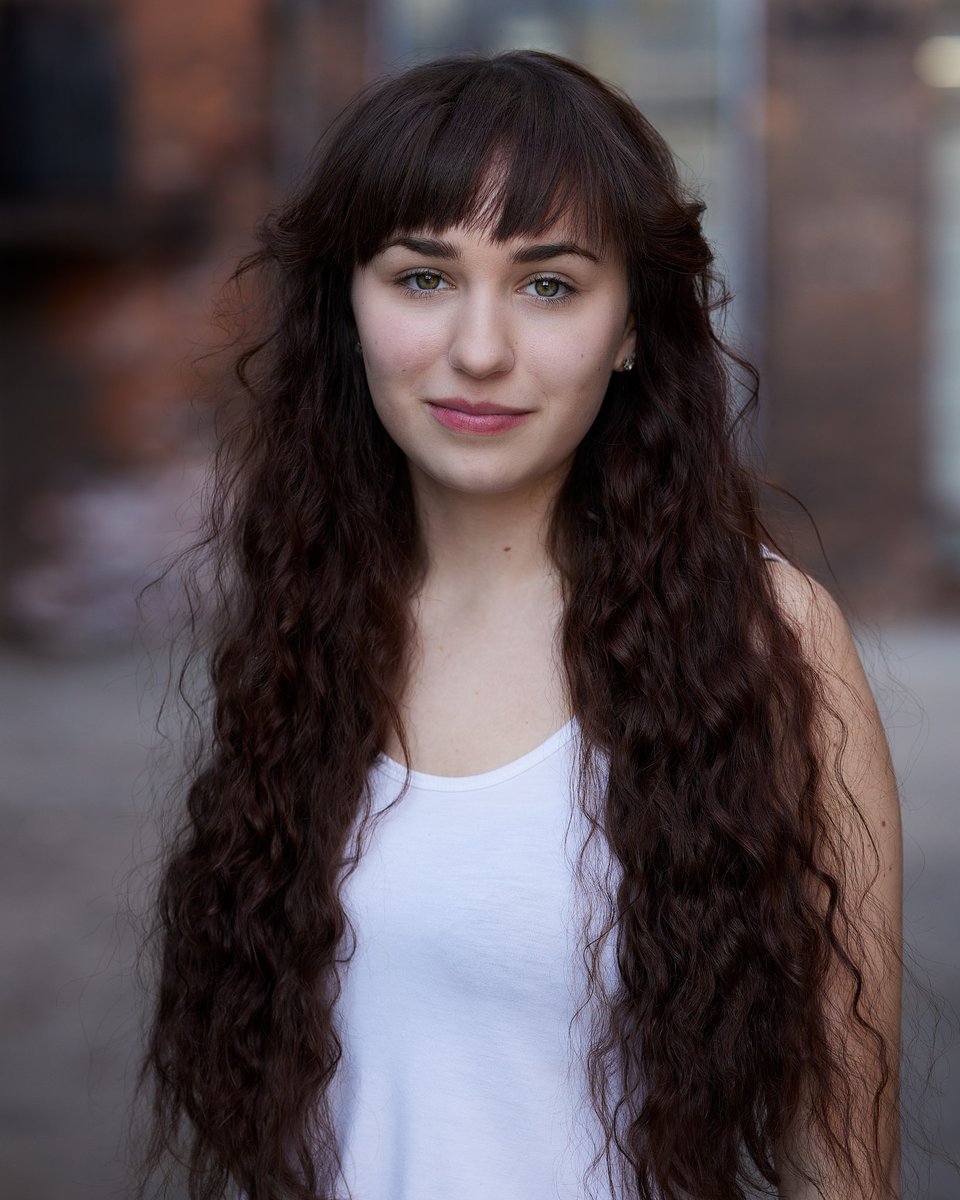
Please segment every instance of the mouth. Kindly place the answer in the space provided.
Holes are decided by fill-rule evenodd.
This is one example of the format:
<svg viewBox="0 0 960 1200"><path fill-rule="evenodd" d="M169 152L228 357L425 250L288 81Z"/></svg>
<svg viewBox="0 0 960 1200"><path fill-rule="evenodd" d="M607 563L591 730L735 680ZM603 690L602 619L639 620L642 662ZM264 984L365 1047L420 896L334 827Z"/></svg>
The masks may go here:
<svg viewBox="0 0 960 1200"><path fill-rule="evenodd" d="M460 398L445 398L426 402L432 407L441 408L477 416L497 415L516 416L524 415L532 410L523 410L487 402L472 403Z"/></svg>
<svg viewBox="0 0 960 1200"><path fill-rule="evenodd" d="M459 434L488 435L501 434L525 422L530 412L491 404L469 405L459 400L458 401L427 402L426 406L435 420L447 429Z"/></svg>

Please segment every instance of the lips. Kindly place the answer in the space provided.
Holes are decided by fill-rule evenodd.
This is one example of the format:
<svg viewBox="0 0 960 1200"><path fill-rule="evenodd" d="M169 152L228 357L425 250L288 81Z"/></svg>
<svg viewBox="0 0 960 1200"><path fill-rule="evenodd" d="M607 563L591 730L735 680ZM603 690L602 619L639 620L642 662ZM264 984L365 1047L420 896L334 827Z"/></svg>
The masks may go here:
<svg viewBox="0 0 960 1200"><path fill-rule="evenodd" d="M476 416L489 415L503 415L516 416L524 414L530 411L513 408L488 402L482 402L472 403L460 398L445 398L427 402L433 406L461 412Z"/></svg>
<svg viewBox="0 0 960 1200"><path fill-rule="evenodd" d="M458 408L449 407L444 404L428 402L427 407L434 420L454 433L485 436L502 434L525 423L530 413L518 410L507 409L503 406L484 405L488 411L477 411L481 407L470 405Z"/></svg>

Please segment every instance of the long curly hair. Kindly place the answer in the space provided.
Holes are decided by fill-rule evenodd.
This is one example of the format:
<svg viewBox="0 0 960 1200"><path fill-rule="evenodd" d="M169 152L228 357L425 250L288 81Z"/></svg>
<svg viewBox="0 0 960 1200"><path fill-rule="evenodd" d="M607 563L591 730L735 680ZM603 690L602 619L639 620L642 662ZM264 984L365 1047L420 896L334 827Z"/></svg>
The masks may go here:
<svg viewBox="0 0 960 1200"><path fill-rule="evenodd" d="M552 507L549 547L563 582L562 646L569 702L582 730L577 802L618 870L595 898L603 927L584 962L590 992L604 997L585 1064L610 1184L620 1196L743 1200L747 1188L779 1183L773 1149L801 1111L831 1158L882 1193L879 1102L897 1067L866 1002L844 866L845 833L817 799L826 776L843 777L822 753L823 683L780 603L760 546L778 544L761 519L760 481L740 443L744 417L757 405L757 372L722 338L715 316L730 302L700 224L705 205L681 180L667 144L625 96L573 63L542 52L435 60L368 88L335 122L294 193L260 224L258 248L235 273L256 297L257 325L236 360L244 413L221 442L201 547L212 565L193 630L208 684L204 739L185 779L185 818L167 850L155 909L158 985L140 1083L151 1090L150 1172L171 1151L186 1165L190 1198L210 1200L237 1186L253 1200L304 1200L337 1195L339 1156L328 1093L343 1052L334 1017L352 927L341 894L371 824L365 781L392 725L409 760L400 702L413 643L410 602L426 568L405 458L375 415L348 302L351 277L395 232L483 224L497 240L539 233L561 219L588 241L623 254L638 337L636 370L616 373ZM868 1032L877 1061L873 1143L859 1148L848 1115L863 1071L831 1034L823 989L832 969L850 977L851 1019ZM609 936L615 949L616 986L604 993L599 951Z"/></svg>

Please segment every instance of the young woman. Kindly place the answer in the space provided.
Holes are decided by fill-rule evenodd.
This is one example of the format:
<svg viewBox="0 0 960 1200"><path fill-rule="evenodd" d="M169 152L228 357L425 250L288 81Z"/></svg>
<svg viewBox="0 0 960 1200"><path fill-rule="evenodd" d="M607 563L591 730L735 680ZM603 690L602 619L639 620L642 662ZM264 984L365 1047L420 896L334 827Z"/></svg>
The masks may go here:
<svg viewBox="0 0 960 1200"><path fill-rule="evenodd" d="M185 1157L192 1198L244 1192L254 1200L352 1196L357 1200L572 1200L584 1196L734 1200L752 1184L789 1200L898 1197L901 844L898 799L884 734L847 625L828 592L771 550L758 513L758 484L736 448L735 371L753 372L720 338L710 318L725 301L700 224L704 205L683 191L666 144L626 98L571 62L537 52L432 61L367 90L337 123L298 192L261 226L261 250L240 268L258 282L264 328L238 361L248 415L222 454L206 544L217 555L209 736L188 785L185 826L169 853L159 897L160 981L143 1077L154 1084L153 1166L170 1147Z"/></svg>

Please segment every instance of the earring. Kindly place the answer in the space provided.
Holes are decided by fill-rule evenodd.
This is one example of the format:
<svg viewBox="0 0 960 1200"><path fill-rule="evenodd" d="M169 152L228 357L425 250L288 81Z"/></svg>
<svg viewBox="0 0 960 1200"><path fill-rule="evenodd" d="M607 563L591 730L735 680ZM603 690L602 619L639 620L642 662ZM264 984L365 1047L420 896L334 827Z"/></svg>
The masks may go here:
<svg viewBox="0 0 960 1200"><path fill-rule="evenodd" d="M355 351L362 353L362 347L361 343L358 339L355 344Z"/></svg>
<svg viewBox="0 0 960 1200"><path fill-rule="evenodd" d="M623 361L621 368L624 371L632 371L635 365L636 359L635 354L629 354Z"/></svg>

